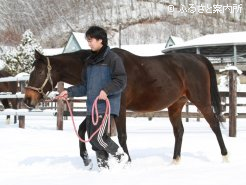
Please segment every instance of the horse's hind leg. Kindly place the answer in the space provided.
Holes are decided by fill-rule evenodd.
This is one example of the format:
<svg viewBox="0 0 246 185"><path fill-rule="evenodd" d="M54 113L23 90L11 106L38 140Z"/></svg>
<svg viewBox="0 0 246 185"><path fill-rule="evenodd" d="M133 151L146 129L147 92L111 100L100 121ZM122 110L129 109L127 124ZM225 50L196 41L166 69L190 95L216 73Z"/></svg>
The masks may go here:
<svg viewBox="0 0 246 185"><path fill-rule="evenodd" d="M225 158L227 155L227 150L224 143L220 127L219 119L218 119L213 111L211 106L202 106L198 107L206 120L209 124L212 130L215 134L217 138L221 151L221 153Z"/></svg>
<svg viewBox="0 0 246 185"><path fill-rule="evenodd" d="M179 162L181 155L181 151L182 141L184 130L182 122L182 116L181 118L182 109L186 102L187 102L187 98L186 97L182 97L176 102L170 106L168 108L169 118L173 127L173 130L175 138L175 142L173 158L174 161L172 162L176 163Z"/></svg>

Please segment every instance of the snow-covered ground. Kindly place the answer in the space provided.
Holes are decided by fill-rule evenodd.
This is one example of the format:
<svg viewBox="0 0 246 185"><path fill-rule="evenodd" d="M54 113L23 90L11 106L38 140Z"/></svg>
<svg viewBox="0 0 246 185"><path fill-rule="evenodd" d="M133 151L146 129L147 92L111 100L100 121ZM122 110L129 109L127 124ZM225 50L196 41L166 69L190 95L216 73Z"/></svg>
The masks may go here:
<svg viewBox="0 0 246 185"><path fill-rule="evenodd" d="M127 118L128 144L129 149L132 159L131 165L124 169L119 169L115 167L108 171L99 173L96 166L95 155L91 149L90 144L87 144L89 153L94 163L94 168L90 171L85 169L79 155L78 141L72 128L72 123L70 118L64 121L64 131L56 131L56 118L47 116L42 117L36 116L26 116L26 129L19 129L18 125L14 125L12 119L10 125L5 125L5 116L0 116L0 185L75 185L88 184L92 185L96 184L119 185L133 184L150 185L164 185L162 184L175 185L185 184L194 185L225 185L229 184L246 185L245 170L246 163L245 156L246 125L245 123L246 119L238 119L237 132L237 138L232 138L228 137L228 119L222 130L225 143L229 152L229 163L223 163L218 144L214 135L206 122L201 118L201 122L197 122L193 119L188 123L184 122L185 132L183 142L181 163L178 165L171 165L174 143L174 139L171 124L167 118L154 118L151 122L146 118ZM152 50L153 46L148 46L140 49L135 46L123 46L121 47L139 55L157 55L165 44L159 44L156 48ZM76 123L79 124L83 118L76 117Z"/></svg>
<svg viewBox="0 0 246 185"><path fill-rule="evenodd" d="M95 161L95 154L91 149L90 144L87 144L88 151L95 165L91 171L86 170L79 156L78 141L73 131L71 119L65 120L64 127L64 131L56 131L56 117L26 117L26 129L20 129L14 124L12 119L10 125L5 125L5 116L0 116L0 185L75 185L88 184L92 185L96 184L121 185L131 184L152 185L161 185L165 184L172 185L188 184L191 185L231 185L231 184L242 185L246 185L245 170L246 163L245 156L246 126L245 119L238 119L237 132L237 137L234 138L228 137L228 121L222 129L223 137L229 153L229 163L222 162L219 147L215 137L208 125L202 118L200 123L193 119L188 123L184 122L185 132L183 142L181 163L177 165L170 164L172 160L174 140L171 126L167 118L154 118L151 122L146 118L127 118L128 144L129 149L132 159L131 165L124 169L120 169L115 167L108 171L98 172ZM79 124L83 118L77 116L75 122Z"/></svg>

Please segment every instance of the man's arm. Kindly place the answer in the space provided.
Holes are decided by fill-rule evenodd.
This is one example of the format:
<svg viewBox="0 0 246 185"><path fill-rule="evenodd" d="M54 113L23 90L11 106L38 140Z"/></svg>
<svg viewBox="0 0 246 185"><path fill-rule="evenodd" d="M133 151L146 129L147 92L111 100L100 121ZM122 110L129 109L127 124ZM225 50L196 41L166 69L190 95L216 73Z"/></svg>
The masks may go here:
<svg viewBox="0 0 246 185"><path fill-rule="evenodd" d="M111 59L110 67L112 71L112 77L111 75L112 80L111 83L107 84L103 89L103 90L108 96L111 95L113 95L122 92L126 86L127 81L127 77L125 69L123 63L121 59L118 55L115 54L112 60Z"/></svg>

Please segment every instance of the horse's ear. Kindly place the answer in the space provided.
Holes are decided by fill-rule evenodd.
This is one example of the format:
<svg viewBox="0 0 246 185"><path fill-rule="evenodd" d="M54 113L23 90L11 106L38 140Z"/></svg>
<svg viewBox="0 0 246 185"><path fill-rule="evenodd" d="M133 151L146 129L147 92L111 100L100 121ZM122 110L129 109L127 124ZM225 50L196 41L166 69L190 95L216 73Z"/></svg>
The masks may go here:
<svg viewBox="0 0 246 185"><path fill-rule="evenodd" d="M42 54L37 50L35 50L35 57L37 60L42 58Z"/></svg>

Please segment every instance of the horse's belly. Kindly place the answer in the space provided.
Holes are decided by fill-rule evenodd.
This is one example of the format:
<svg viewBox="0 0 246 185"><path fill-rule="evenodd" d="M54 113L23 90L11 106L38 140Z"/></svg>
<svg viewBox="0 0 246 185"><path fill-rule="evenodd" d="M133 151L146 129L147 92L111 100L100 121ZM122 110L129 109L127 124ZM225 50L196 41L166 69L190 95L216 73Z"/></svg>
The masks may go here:
<svg viewBox="0 0 246 185"><path fill-rule="evenodd" d="M149 112L158 111L163 109L167 107L172 104L173 101L170 99L164 97L160 98L161 97L152 96L154 97L137 98L132 101L128 104L127 105L127 109L132 111L145 112Z"/></svg>
<svg viewBox="0 0 246 185"><path fill-rule="evenodd" d="M129 83L127 88L126 95L127 109L130 110L134 111L147 112L158 111L168 107L178 100L180 97L184 95L184 89L182 81L177 77L172 77L171 79L170 75L160 75L156 77L155 78L154 74L148 78L153 80L143 80L138 82L140 83ZM130 80L133 81L135 80Z"/></svg>

